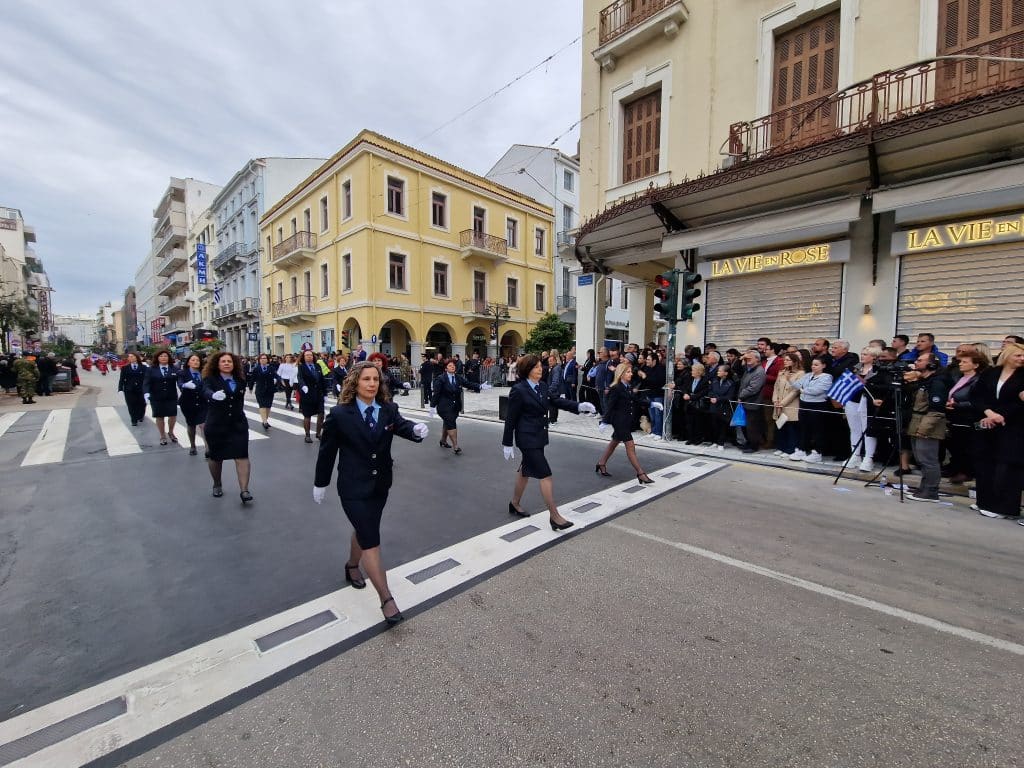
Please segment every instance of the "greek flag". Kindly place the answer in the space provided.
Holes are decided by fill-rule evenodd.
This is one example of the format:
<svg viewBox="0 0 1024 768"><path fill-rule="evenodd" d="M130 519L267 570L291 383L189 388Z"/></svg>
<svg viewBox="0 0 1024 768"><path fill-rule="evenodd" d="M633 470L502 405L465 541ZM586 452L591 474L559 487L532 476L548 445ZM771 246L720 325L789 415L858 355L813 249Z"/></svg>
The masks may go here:
<svg viewBox="0 0 1024 768"><path fill-rule="evenodd" d="M105 355L108 360L116 361L120 361L120 356L113 352L109 352Z"/></svg>
<svg viewBox="0 0 1024 768"><path fill-rule="evenodd" d="M865 387L860 379L851 371L847 370L835 382L829 391L827 396L844 406L855 395Z"/></svg>
<svg viewBox="0 0 1024 768"><path fill-rule="evenodd" d="M219 285L215 285L214 290L214 303L217 304L221 303L222 295L221 289Z"/></svg>

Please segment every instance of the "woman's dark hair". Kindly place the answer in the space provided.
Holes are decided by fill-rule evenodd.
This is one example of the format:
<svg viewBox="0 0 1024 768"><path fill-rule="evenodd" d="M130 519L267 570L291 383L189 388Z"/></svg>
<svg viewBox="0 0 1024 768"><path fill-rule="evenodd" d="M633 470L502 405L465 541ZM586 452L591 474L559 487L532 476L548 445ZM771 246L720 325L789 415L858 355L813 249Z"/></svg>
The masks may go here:
<svg viewBox="0 0 1024 768"><path fill-rule="evenodd" d="M192 357L197 357L199 360L199 367L201 371L203 367L203 357L198 353L192 352L186 357L185 362L185 367L188 368Z"/></svg>
<svg viewBox="0 0 1024 768"><path fill-rule="evenodd" d="M802 360L802 367L805 372L810 372L811 368L811 360L812 360L810 352L806 348L802 348L797 351Z"/></svg>
<svg viewBox="0 0 1024 768"><path fill-rule="evenodd" d="M528 354L520 358L516 365L516 373L518 379L525 380L536 365L540 364L541 360L540 357L534 354Z"/></svg>
<svg viewBox="0 0 1024 768"><path fill-rule="evenodd" d="M210 378L219 377L221 374L219 370L219 362L222 357L228 356L232 359L233 365L232 375L236 380L244 382L245 378L240 358L235 354L225 351L213 353L207 360L203 372L204 378Z"/></svg>
<svg viewBox="0 0 1024 768"><path fill-rule="evenodd" d="M174 360L173 355L169 349L165 348L162 348L155 351L153 356L153 360L155 365L160 365L159 360L161 355L166 353L168 356L168 365L173 364Z"/></svg>
<svg viewBox="0 0 1024 768"><path fill-rule="evenodd" d="M955 355L957 359L968 359L974 362L977 367L977 372L980 373L990 367L990 362L982 353L974 349L971 349Z"/></svg>
<svg viewBox="0 0 1024 768"><path fill-rule="evenodd" d="M783 359L789 359L792 364L792 370L798 371L803 370L803 359L800 354L792 352L782 353Z"/></svg>
<svg viewBox="0 0 1024 768"><path fill-rule="evenodd" d="M823 367L827 369L827 362L823 356L816 356L812 358L811 362L818 361L822 364Z"/></svg>

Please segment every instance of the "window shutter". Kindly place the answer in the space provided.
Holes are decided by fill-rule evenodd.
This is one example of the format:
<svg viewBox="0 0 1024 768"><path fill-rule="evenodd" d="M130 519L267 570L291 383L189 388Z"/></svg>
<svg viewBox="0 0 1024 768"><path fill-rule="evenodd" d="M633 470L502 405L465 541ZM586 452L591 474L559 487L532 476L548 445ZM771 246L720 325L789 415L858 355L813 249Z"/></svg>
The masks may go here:
<svg viewBox="0 0 1024 768"><path fill-rule="evenodd" d="M626 183L659 173L661 102L661 93L660 89L624 106L624 124L622 182Z"/></svg>
<svg viewBox="0 0 1024 768"><path fill-rule="evenodd" d="M774 110L779 113L773 121L773 143L778 145L820 140L834 130L834 118L830 106L821 104L822 98L835 94L837 83L836 65L838 45L839 13L835 12L811 21L777 37L775 43ZM803 105L812 105L813 112L801 109Z"/></svg>

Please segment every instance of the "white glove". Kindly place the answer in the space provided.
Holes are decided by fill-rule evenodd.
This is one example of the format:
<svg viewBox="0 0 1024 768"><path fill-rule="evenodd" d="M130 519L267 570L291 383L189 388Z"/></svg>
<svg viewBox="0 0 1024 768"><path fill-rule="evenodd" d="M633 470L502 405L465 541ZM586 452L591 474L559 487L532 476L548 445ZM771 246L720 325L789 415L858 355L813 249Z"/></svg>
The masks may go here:
<svg viewBox="0 0 1024 768"><path fill-rule="evenodd" d="M327 489L327 487L318 487L314 486L313 491L313 499L315 503L320 504L324 501Z"/></svg>
<svg viewBox="0 0 1024 768"><path fill-rule="evenodd" d="M566 399L566 395L564 393L559 396L559 399Z"/></svg>
<svg viewBox="0 0 1024 768"><path fill-rule="evenodd" d="M428 435L428 426L424 423L416 423L413 429L414 434L421 439L425 439Z"/></svg>
<svg viewBox="0 0 1024 768"><path fill-rule="evenodd" d="M592 415L596 413L596 407L591 403L587 402L583 402L578 404L578 413L581 414Z"/></svg>
<svg viewBox="0 0 1024 768"><path fill-rule="evenodd" d="M182 390L192 390L196 388L196 385L194 381L190 381L181 385Z"/></svg>
<svg viewBox="0 0 1024 768"><path fill-rule="evenodd" d="M340 393L342 389L342 387L340 384L336 384L336 392Z"/></svg>
<svg viewBox="0 0 1024 768"><path fill-rule="evenodd" d="M493 386L488 383L484 383L480 385L480 387L481 391L488 390L492 388L492 387Z"/></svg>
<svg viewBox="0 0 1024 768"><path fill-rule="evenodd" d="M303 386L301 389L302 393L304 394L308 394L309 390L308 386Z"/></svg>
<svg viewBox="0 0 1024 768"><path fill-rule="evenodd" d="M436 408L432 407L430 407L428 413L429 417L432 418L436 418L437 414L436 413Z"/></svg>
<svg viewBox="0 0 1024 768"><path fill-rule="evenodd" d="M609 425L608 424L604 422L600 422L598 426L598 429L601 434L604 434L607 429Z"/></svg>
<svg viewBox="0 0 1024 768"><path fill-rule="evenodd" d="M407 390L411 389L411 384L408 382L404 382L402 385L403 388Z"/></svg>
<svg viewBox="0 0 1024 768"><path fill-rule="evenodd" d="M222 390L218 390L211 395L211 399L218 401L222 401L226 399L226 393Z"/></svg>
<svg viewBox="0 0 1024 768"><path fill-rule="evenodd" d="M507 446L503 446L503 450L504 460L508 461L513 459L515 454L513 447Z"/></svg>
<svg viewBox="0 0 1024 768"><path fill-rule="evenodd" d="M664 411L664 405L660 402L654 401L650 403L650 407L656 410L660 411Z"/></svg>
<svg viewBox="0 0 1024 768"><path fill-rule="evenodd" d="M148 393L144 393L144 400L148 403L150 400L150 393L146 392Z"/></svg>

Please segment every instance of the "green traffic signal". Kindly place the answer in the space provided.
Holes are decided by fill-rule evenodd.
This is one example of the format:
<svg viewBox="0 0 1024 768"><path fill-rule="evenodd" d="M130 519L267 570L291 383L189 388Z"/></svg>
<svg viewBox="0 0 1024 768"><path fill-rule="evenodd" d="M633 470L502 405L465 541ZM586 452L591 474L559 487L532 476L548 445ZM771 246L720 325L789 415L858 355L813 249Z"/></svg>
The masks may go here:
<svg viewBox="0 0 1024 768"><path fill-rule="evenodd" d="M701 289L694 287L702 281L702 276L697 273L687 271L683 271L681 281L682 285L680 289L682 296L680 311L680 319L685 320L692 320L696 312L700 311L701 305L693 301L702 294Z"/></svg>

